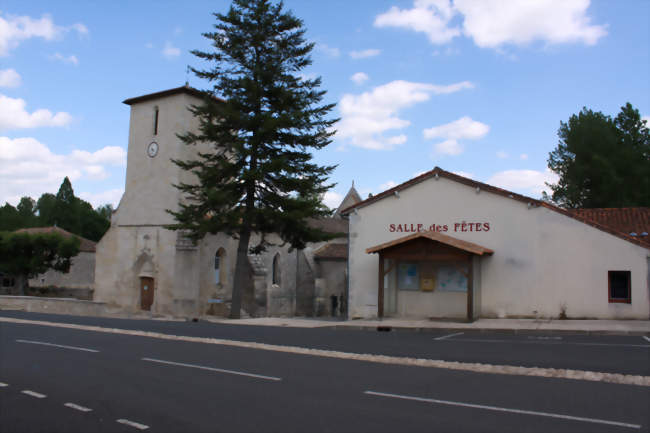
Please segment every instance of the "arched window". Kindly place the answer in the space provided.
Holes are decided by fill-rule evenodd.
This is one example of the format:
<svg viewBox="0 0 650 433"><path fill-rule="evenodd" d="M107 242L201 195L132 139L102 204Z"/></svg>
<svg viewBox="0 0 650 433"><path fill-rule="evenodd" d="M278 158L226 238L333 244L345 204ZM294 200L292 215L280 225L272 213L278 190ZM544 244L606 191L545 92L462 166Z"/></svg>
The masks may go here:
<svg viewBox="0 0 650 433"><path fill-rule="evenodd" d="M273 259L272 270L272 283L276 285L280 285L281 278L280 269L280 256L277 252Z"/></svg>
<svg viewBox="0 0 650 433"><path fill-rule="evenodd" d="M157 135L158 131L159 114L159 110L158 106L155 106L154 109L154 116L153 131L153 135Z"/></svg>
<svg viewBox="0 0 650 433"><path fill-rule="evenodd" d="M225 284L226 274L227 270L226 255L226 251L222 248L220 248L215 255L214 267L215 271L215 284Z"/></svg>

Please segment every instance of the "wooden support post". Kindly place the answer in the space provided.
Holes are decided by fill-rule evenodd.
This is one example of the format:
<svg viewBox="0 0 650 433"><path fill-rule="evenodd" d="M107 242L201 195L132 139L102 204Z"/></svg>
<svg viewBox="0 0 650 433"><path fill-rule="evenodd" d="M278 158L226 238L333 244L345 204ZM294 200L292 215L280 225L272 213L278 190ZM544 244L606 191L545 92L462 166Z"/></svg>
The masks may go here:
<svg viewBox="0 0 650 433"><path fill-rule="evenodd" d="M378 284L378 317L383 319L384 311L384 275L385 277L384 268L384 257L380 252L379 256L378 279L379 279Z"/></svg>
<svg viewBox="0 0 650 433"><path fill-rule="evenodd" d="M470 255L469 258L467 278L467 319L470 323L474 321L473 314L473 303L474 299L473 282L473 255Z"/></svg>

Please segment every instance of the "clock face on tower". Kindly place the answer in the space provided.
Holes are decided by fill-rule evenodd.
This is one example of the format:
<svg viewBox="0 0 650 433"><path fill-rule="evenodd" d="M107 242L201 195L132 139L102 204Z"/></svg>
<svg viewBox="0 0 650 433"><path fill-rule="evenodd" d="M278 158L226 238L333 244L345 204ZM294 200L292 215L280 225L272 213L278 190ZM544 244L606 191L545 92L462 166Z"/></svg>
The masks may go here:
<svg viewBox="0 0 650 433"><path fill-rule="evenodd" d="M149 144L147 148L147 155L152 158L156 156L158 151L158 144L154 141Z"/></svg>

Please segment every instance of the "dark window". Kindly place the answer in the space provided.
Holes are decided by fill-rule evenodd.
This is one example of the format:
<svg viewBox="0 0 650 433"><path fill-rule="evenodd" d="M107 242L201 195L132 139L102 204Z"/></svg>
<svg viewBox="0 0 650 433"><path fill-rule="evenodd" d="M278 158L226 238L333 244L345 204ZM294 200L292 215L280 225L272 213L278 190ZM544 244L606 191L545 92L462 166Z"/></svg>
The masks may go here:
<svg viewBox="0 0 650 433"><path fill-rule="evenodd" d="M631 303L631 271L609 271L608 274L609 298L609 303Z"/></svg>
<svg viewBox="0 0 650 433"><path fill-rule="evenodd" d="M278 252L274 257L273 259L272 270L272 282L273 284L280 285L280 257Z"/></svg>
<svg viewBox="0 0 650 433"><path fill-rule="evenodd" d="M158 107L155 107L154 120L154 135L157 135L158 129L159 110Z"/></svg>

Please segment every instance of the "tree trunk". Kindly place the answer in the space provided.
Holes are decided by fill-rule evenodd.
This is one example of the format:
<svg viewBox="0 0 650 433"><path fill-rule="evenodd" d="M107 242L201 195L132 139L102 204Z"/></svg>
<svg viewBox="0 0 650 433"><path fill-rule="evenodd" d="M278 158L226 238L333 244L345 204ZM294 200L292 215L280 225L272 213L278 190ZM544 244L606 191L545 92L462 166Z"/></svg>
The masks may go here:
<svg viewBox="0 0 650 433"><path fill-rule="evenodd" d="M240 314L243 290L248 278L248 251L250 236L250 231L245 231L244 233L240 233L237 254L234 281L231 302L230 319L240 319Z"/></svg>

